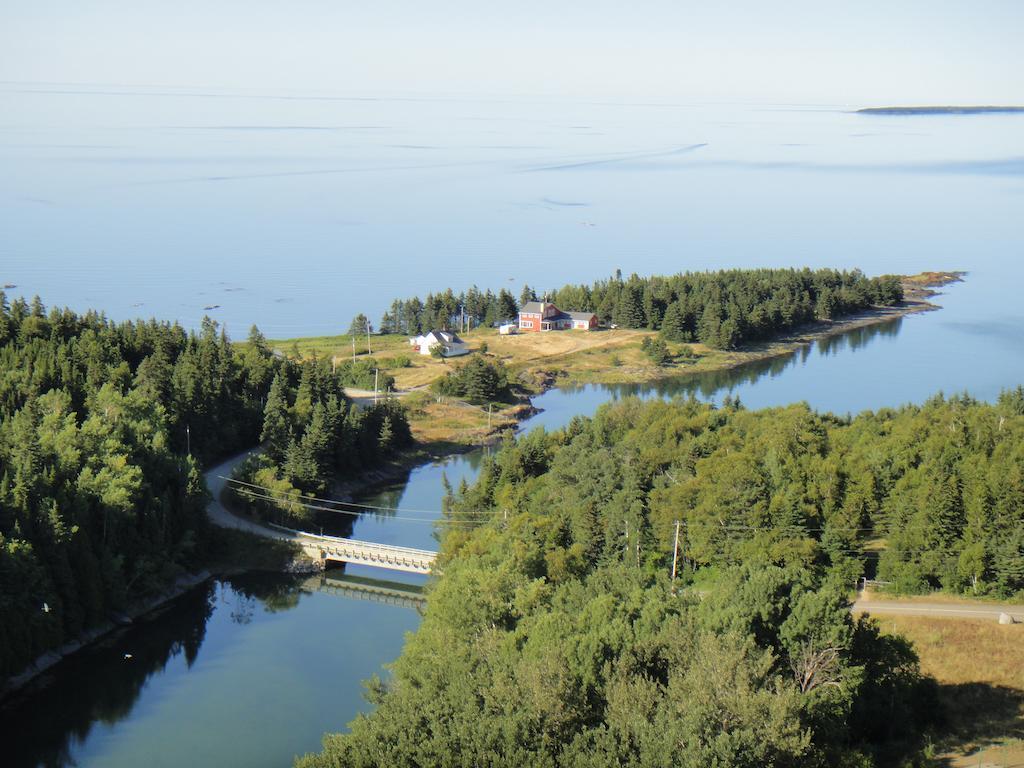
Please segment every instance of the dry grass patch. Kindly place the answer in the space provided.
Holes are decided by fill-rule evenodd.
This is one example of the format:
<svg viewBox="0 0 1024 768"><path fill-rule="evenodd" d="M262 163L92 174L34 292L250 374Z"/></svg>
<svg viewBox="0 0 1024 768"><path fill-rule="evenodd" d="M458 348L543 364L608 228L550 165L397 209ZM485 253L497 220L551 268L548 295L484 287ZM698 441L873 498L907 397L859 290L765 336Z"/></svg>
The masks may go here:
<svg viewBox="0 0 1024 768"><path fill-rule="evenodd" d="M914 275L901 277L905 287L936 287L948 284L954 282L962 282L963 276L967 273L955 271L951 272L937 271L927 271Z"/></svg>
<svg viewBox="0 0 1024 768"><path fill-rule="evenodd" d="M745 354L715 351L698 344L686 345L694 352L695 358L664 367L657 366L646 357L641 349L643 339L656 336L656 331L625 329L591 331L559 331L501 336L494 329L479 328L460 335L471 351L479 351L485 344L489 357L503 361L513 375L553 370L564 371L568 379L577 382L629 382L654 379L695 370L711 369L743 361ZM412 350L405 335L371 336L368 355L366 337L355 337L355 347L358 358L379 361L381 368L394 377L396 389L405 390L427 387L464 358L441 360L419 354ZM298 353L301 357L346 360L352 357L352 337L345 335L268 341L271 347L286 354ZM396 358L406 358L409 364L402 367L394 365ZM676 355L684 345L669 344L670 351Z"/></svg>
<svg viewBox="0 0 1024 768"><path fill-rule="evenodd" d="M359 360L371 359L395 379L395 389L407 390L426 386L443 375L451 365L458 364L459 358L441 360L418 353L410 347L408 336L392 334L369 337L369 354L366 336L356 336L355 341L355 353ZM339 335L267 341L270 347L288 355L297 352L302 359L314 356L322 359L343 361L353 359L352 337L348 335ZM485 337L478 331L464 337L471 351L475 350ZM397 361L404 358L409 361L407 366L398 366Z"/></svg>
<svg viewBox="0 0 1024 768"><path fill-rule="evenodd" d="M885 632L901 634L913 642L920 657L922 671L939 681L939 699L946 721L946 732L938 745L944 764L960 768L982 765L990 767L1024 765L1024 625L1000 625L993 620L971 619L955 620L927 617L887 617L878 619Z"/></svg>
<svg viewBox="0 0 1024 768"><path fill-rule="evenodd" d="M465 403L456 399L441 398L425 393L419 393L406 399L404 403L408 409L411 430L416 441L428 447L446 444L473 445L483 443L497 431L508 428L516 423L516 413L521 406L492 407L489 427L487 408Z"/></svg>

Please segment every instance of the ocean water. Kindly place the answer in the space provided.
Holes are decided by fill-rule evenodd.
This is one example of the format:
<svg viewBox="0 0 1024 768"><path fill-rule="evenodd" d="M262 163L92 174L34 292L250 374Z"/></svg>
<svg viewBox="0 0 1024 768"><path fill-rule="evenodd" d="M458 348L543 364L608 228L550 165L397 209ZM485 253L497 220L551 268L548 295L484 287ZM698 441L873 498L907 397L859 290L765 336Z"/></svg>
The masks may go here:
<svg viewBox="0 0 1024 768"><path fill-rule="evenodd" d="M648 274L742 266L857 266L871 274L939 269L970 269L973 301L1013 328L1024 200L1024 115L856 115L849 105L762 105L683 103L606 103L415 95L372 98L327 94L2 84L0 102L0 284L15 284L7 292L79 309L100 308L116 319L157 316L195 327L206 313L240 338L254 322L272 338L343 332L359 311L376 321L393 298L446 289L548 287L606 277L614 272ZM968 339L978 329L964 326L956 334Z"/></svg>

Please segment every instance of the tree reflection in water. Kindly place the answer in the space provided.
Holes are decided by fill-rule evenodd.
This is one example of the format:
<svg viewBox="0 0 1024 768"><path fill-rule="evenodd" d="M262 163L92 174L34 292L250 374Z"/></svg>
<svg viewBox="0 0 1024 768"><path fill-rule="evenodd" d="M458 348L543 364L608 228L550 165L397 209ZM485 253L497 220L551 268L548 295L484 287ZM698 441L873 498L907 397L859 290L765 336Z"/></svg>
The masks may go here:
<svg viewBox="0 0 1024 768"><path fill-rule="evenodd" d="M105 637L94 645L68 657L16 695L0 704L0 741L4 746L4 766L43 766L57 768L76 764L74 749L86 741L96 722L111 725L129 717L150 677L163 671L171 661L181 657L190 670L198 657L206 635L207 624L216 609L228 609L233 623L247 626L252 620L259 602L270 612L281 612L296 607L301 597L299 577L272 574L246 574L223 581L222 607L216 597L216 582L210 581L186 593L140 623Z"/></svg>

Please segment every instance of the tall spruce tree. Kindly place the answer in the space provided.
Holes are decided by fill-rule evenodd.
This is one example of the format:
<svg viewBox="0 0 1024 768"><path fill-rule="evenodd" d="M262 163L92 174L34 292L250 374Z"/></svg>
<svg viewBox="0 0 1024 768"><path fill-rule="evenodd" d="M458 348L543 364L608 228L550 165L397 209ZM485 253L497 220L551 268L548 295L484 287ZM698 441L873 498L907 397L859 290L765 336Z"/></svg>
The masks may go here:
<svg viewBox="0 0 1024 768"><path fill-rule="evenodd" d="M274 378L267 399L264 411L264 419L260 439L264 445L267 456L275 463L280 463L284 461L291 438L290 419L287 398L287 386L284 372L278 372Z"/></svg>

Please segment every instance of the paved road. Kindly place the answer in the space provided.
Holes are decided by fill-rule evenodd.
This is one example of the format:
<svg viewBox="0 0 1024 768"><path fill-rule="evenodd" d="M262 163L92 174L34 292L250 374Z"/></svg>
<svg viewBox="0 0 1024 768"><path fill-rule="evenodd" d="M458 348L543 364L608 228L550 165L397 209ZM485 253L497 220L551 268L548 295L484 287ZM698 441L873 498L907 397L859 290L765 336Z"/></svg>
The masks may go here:
<svg viewBox="0 0 1024 768"><path fill-rule="evenodd" d="M977 602L973 603L954 603L859 599L853 605L853 612L865 612L876 615L885 614L892 614L910 616L926 616L956 618L974 618L998 620L1001 613L1008 613L1018 622L1024 623L1024 605L1015 605Z"/></svg>
<svg viewBox="0 0 1024 768"><path fill-rule="evenodd" d="M219 527L243 530L267 538L282 540L293 540L297 538L285 532L272 530L252 521L233 515L221 502L220 498L226 484L225 477L230 477L235 467L256 450L253 449L233 457L207 471L204 475L207 487L212 497L207 508L208 515L213 523Z"/></svg>

